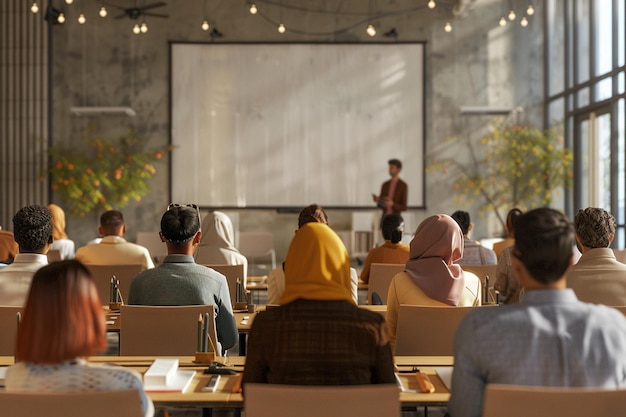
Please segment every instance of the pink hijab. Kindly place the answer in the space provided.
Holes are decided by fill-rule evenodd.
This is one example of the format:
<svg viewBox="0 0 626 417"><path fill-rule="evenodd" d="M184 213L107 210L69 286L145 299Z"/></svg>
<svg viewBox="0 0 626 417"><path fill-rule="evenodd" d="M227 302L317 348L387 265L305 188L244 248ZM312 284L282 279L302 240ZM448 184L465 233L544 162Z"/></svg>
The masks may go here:
<svg viewBox="0 0 626 417"><path fill-rule="evenodd" d="M461 266L454 263L463 257L463 237L462 232L456 221L449 216L441 214L429 217L422 221L418 227L414 237L410 244L410 257L405 266L405 271L409 276L424 292L430 298L452 306L457 306L465 286L465 280Z"/></svg>

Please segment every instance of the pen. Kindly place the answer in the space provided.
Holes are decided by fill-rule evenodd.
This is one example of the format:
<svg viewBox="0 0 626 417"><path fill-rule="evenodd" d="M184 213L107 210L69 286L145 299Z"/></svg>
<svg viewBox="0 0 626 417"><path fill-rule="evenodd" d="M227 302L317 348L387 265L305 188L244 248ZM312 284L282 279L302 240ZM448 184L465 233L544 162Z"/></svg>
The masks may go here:
<svg viewBox="0 0 626 417"><path fill-rule="evenodd" d="M199 314L197 326L197 346L196 351L201 353L202 349L203 331L203 319L202 314Z"/></svg>
<svg viewBox="0 0 626 417"><path fill-rule="evenodd" d="M110 283L110 296L109 301L111 302L115 302L115 276L112 276Z"/></svg>
<svg viewBox="0 0 626 417"><path fill-rule="evenodd" d="M205 313L204 318L203 340L202 351L204 352L208 352L208 335L209 317L208 313Z"/></svg>

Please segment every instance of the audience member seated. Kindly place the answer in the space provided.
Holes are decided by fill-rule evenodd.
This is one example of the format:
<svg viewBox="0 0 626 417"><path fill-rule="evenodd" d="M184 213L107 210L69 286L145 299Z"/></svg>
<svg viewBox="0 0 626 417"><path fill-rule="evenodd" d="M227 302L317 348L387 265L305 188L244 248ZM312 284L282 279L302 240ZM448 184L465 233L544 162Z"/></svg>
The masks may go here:
<svg viewBox="0 0 626 417"><path fill-rule="evenodd" d="M195 263L193 255L202 236L199 213L196 206L187 206L171 205L162 217L160 236L162 241L166 243L168 255L158 267L144 271L132 280L129 291L128 304L160 306L201 305L215 305L217 338L224 350L231 348L237 341L238 335L229 293L228 283L223 275L207 267Z"/></svg>
<svg viewBox="0 0 626 417"><path fill-rule="evenodd" d="M451 417L476 417L482 414L485 387L489 384L510 384L540 386L622 388L626 386L626 318L618 311L607 306L589 304L578 301L573 290L566 288L566 273L572 262L572 248L574 241L574 231L568 219L556 210L540 207L518 218L515 230L515 245L512 259L516 274L525 289L525 296L519 304L499 307L476 309L467 314L457 330L454 347L454 365L451 397L447 407Z"/></svg>
<svg viewBox="0 0 626 417"><path fill-rule="evenodd" d="M498 265L496 269L496 281L493 286L499 292L502 304L511 304L518 303L524 295L524 290L521 284L515 275L515 271L511 259L511 255L515 246L510 246L503 249L498 258ZM522 214L521 210L517 209L512 209L506 219L506 229L511 237L515 236L515 224Z"/></svg>
<svg viewBox="0 0 626 417"><path fill-rule="evenodd" d="M463 257L458 262L459 265L495 265L497 261L496 253L492 250L484 247L478 241L472 240L468 237L473 228L473 223L471 223L469 212L459 210L454 212L451 217L458 223L462 231L464 239Z"/></svg>
<svg viewBox="0 0 626 417"><path fill-rule="evenodd" d="M405 264L409 258L409 247L401 242L404 229L404 221L400 214L391 213L384 216L381 224L383 237L385 241L383 245L370 250L365 260L360 278L363 282L368 283L369 279L371 264L374 263Z"/></svg>
<svg viewBox="0 0 626 417"><path fill-rule="evenodd" d="M0 305L13 306L24 306L34 273L43 266L48 265L47 253L53 241L52 232L52 214L46 207L37 205L23 207L14 215L13 220L14 237L19 247L19 251L12 264L0 269Z"/></svg>
<svg viewBox="0 0 626 417"><path fill-rule="evenodd" d="M62 208L55 204L50 204L46 207L52 212L53 232L53 242L50 248L52 250L58 250L62 260L74 258L75 252L75 243L70 239L65 231L66 224L65 217L65 213Z"/></svg>
<svg viewBox="0 0 626 417"><path fill-rule="evenodd" d="M8 231L0 229L0 262L7 264L12 263L15 257L19 250L18 244L15 240L13 232Z"/></svg>
<svg viewBox="0 0 626 417"><path fill-rule="evenodd" d="M514 223L516 218L520 217L524 213L518 208L513 208L508 212L506 221L505 230L507 237L503 240L499 242L494 243L493 249L497 257L499 257L505 249L514 245Z"/></svg>
<svg viewBox="0 0 626 417"><path fill-rule="evenodd" d="M615 306L626 306L626 265L616 260L613 250L609 247L615 236L616 225L615 218L608 212L600 208L588 208L579 210L574 219L576 242L582 256L567 274L567 286L574 290L578 299L585 302Z"/></svg>
<svg viewBox="0 0 626 417"><path fill-rule="evenodd" d="M247 276L248 262L246 257L237 250L234 244L235 240L234 230L231 219L224 213L217 211L208 213L204 218L202 225L202 239L198 247L196 255L196 262L205 265L209 264L244 265L244 286L247 281Z"/></svg>
<svg viewBox="0 0 626 417"><path fill-rule="evenodd" d="M79 261L68 260L51 263L35 273L18 331L15 358L16 364L8 368L5 383L7 391L66 392L75 391L93 391L135 389L139 391L145 416L152 416L154 412L153 404L143 390L141 377L137 372L119 367L89 364L84 358L105 350L107 346L105 316L95 284L87 269Z"/></svg>
<svg viewBox="0 0 626 417"><path fill-rule="evenodd" d="M279 304L280 300L285 288L285 281L284 264L270 271L267 281L268 293L267 304ZM328 218L323 208L316 204L311 204L301 210L298 219L298 230L305 224L310 223L320 223L328 225ZM350 268L352 294L355 304L358 304L358 274L354 268Z"/></svg>
<svg viewBox="0 0 626 417"><path fill-rule="evenodd" d="M476 306L481 305L481 284L479 278L472 273L464 271L456 262L463 257L463 237L460 227L450 216L441 214L428 217L420 223L410 244L410 258L405 265L405 271L395 275L390 285L388 293L386 318L390 333L391 347L395 349L396 334L399 306L402 304L413 305L444 306Z"/></svg>
<svg viewBox="0 0 626 417"><path fill-rule="evenodd" d="M76 253L75 258L85 264L90 265L109 265L132 264L140 264L145 269L154 268L154 264L147 248L127 241L124 238L126 231L123 214L119 211L111 210L102 214L100 219L99 234L103 237L100 243L96 244L92 244L79 248Z"/></svg>
<svg viewBox="0 0 626 417"><path fill-rule="evenodd" d="M298 385L352 385L386 383L395 383L393 361L386 327L383 317L377 313L358 308L355 304L351 292L350 265L347 251L341 240L327 225L318 223L307 223L298 230L289 247L285 263L285 290L280 301L281 306L257 313L249 336L246 363L242 381L244 390L247 383L264 383Z"/></svg>

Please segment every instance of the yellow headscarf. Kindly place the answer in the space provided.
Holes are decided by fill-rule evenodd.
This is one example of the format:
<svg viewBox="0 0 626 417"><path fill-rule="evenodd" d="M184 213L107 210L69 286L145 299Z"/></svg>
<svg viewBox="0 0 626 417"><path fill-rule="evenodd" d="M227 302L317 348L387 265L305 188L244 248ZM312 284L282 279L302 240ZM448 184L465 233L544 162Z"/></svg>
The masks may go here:
<svg viewBox="0 0 626 417"><path fill-rule="evenodd" d="M298 230L290 245L284 265L285 275L285 289L279 303L283 305L300 298L312 300L344 300L355 304L352 297L349 256L344 244L331 228L324 224L318 223L307 223Z"/></svg>
<svg viewBox="0 0 626 417"><path fill-rule="evenodd" d="M50 204L46 207L51 211L52 215L53 229L53 239L56 240L68 238L68 236L65 231L66 224L65 221L65 214L62 208L55 204Z"/></svg>

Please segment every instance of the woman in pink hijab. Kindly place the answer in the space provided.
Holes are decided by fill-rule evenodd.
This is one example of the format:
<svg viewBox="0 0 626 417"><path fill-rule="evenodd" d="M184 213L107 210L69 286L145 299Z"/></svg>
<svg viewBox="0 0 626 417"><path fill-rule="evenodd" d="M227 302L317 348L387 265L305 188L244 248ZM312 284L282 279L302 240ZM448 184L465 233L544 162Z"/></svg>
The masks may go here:
<svg viewBox="0 0 626 417"><path fill-rule="evenodd" d="M388 293L386 317L391 336L392 349L395 349L396 332L399 306L403 304L433 306L476 306L481 305L481 284L477 276L469 272L464 272L459 264L454 263L462 258L463 252L463 237L462 232L456 221L449 216L441 214L428 217L420 223L410 244L410 256L405 267L405 271L396 275L391 282Z"/></svg>

